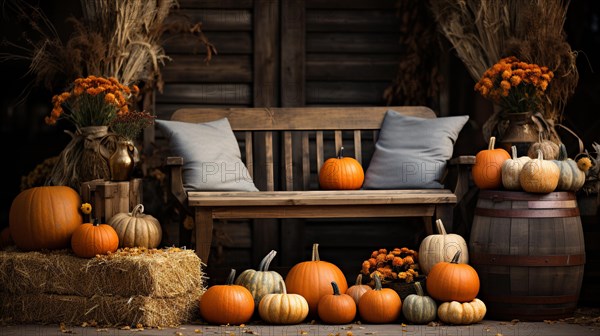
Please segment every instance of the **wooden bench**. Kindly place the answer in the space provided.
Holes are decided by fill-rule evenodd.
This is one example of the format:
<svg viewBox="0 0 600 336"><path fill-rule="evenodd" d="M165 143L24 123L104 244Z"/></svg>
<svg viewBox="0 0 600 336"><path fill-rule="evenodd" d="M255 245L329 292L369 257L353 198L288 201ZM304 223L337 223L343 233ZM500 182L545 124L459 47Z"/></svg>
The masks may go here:
<svg viewBox="0 0 600 336"><path fill-rule="evenodd" d="M172 115L171 120L195 123L207 122L227 117L238 140L243 158L252 177L262 175L264 180L259 192L224 192L186 191L183 186L182 175L183 158L169 157L166 164L170 167L171 194L192 213L195 223L196 252L203 262L207 262L211 246L213 223L215 219L307 218L423 217L427 232L431 232L433 217L442 218L448 232L452 232L452 209L468 188L468 171L465 164L473 164L474 156L451 159L450 166L457 167L455 188L448 189L394 190L337 190L331 191L319 190L317 173L327 158L335 156L337 147L345 146L345 156L354 157L366 167L366 159L370 158L385 113L389 108L407 115L433 119L437 115L427 107L385 107L315 107L293 108L195 108L179 109Z"/></svg>

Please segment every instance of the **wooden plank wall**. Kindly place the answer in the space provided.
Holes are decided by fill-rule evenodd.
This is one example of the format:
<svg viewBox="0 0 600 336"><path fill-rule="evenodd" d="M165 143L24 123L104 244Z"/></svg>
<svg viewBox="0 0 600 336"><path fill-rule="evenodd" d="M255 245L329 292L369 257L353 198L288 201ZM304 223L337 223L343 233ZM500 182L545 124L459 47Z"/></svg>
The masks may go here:
<svg viewBox="0 0 600 336"><path fill-rule="evenodd" d="M313 106L384 105L383 92L395 76L400 49L398 41L401 31L393 0L360 1L356 0L180 0L180 12L201 23L203 30L219 52L207 66L203 61L203 50L201 46L180 38L169 39L165 44L166 52L173 59L163 68L164 92L155 95L155 109L159 118L168 119L173 111L180 107L197 106ZM356 274L362 260L376 247L393 247L404 243L399 237L418 228L374 220L358 224L350 219L343 221L287 221L284 226L275 221L262 221L254 225L243 221L216 226L215 239L218 243L213 254L216 258L208 262L217 279L231 267L242 269L257 266L260 259L272 248L281 252L273 264L280 267L282 272L297 262L310 257L310 245L318 239L325 259L332 259L350 276ZM158 143L162 142L158 133L152 139ZM259 186L263 177L255 176L255 180ZM414 241L414 237L408 236L407 241Z"/></svg>

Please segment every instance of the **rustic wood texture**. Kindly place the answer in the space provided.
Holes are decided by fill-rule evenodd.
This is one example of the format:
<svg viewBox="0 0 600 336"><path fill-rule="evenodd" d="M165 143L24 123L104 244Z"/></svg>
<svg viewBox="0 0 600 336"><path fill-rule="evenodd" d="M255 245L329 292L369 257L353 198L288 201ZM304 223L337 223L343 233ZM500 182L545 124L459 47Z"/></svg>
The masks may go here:
<svg viewBox="0 0 600 336"><path fill-rule="evenodd" d="M139 177L129 181L117 182L98 180L90 181L82 183L80 190L83 203L91 203L93 211L93 217L98 219L103 223L107 223L116 213L129 213L137 205L141 203L143 198L142 181Z"/></svg>
<svg viewBox="0 0 600 336"><path fill-rule="evenodd" d="M401 107L369 107L243 108L202 108L177 110L172 116L172 120L197 123L227 118L242 148L246 148L246 162L252 161L252 173L263 172L267 183L257 192L222 192L184 191L180 181L174 191L175 195L188 195L185 204L196 212L196 240L201 260L207 260L210 250L214 220L225 219L260 219L261 223L254 221L254 227L272 225L271 231L253 230L253 249L260 250L274 242L273 232L278 232L283 242L290 240L283 234L303 235L302 225L290 230L284 228L297 222L282 223L280 228L272 221L262 222L265 219L350 218L420 217L430 226L432 216L442 218L450 231L452 226L452 208L457 202L456 194L447 189L400 190L318 190L318 170L324 158L337 154L337 149L348 144L362 160L363 154L369 157L371 153L362 153L363 143L373 141L368 137L363 137L362 133L371 134L379 129L387 110L391 108L404 114L427 118L436 118L435 113L430 108L405 106ZM181 176L181 160L172 160L174 176ZM281 150L276 150L273 141L275 137L282 139ZM283 175L282 184L276 183L274 177L278 173ZM256 146L260 146L261 156L254 155L257 150ZM300 145L294 146L294 138L300 139ZM281 166L274 164L279 156L281 161ZM326 150L327 145L334 147L330 150ZM250 139L252 143L243 143Z"/></svg>
<svg viewBox="0 0 600 336"><path fill-rule="evenodd" d="M534 194L521 192L493 191L483 190L479 195L469 243L470 253L470 262L480 275L481 287L479 295L486 304L489 316L493 318L541 321L571 316L577 305L582 283L585 260L585 250L582 226L576 202L575 194L570 192L555 192L547 194Z"/></svg>

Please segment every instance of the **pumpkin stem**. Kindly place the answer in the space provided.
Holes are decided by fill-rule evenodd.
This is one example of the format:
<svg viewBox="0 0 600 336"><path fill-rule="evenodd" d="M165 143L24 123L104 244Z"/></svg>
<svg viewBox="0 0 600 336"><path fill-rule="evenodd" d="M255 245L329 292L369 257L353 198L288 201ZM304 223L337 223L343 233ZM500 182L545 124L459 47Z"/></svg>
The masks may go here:
<svg viewBox="0 0 600 336"><path fill-rule="evenodd" d="M559 161L563 161L567 159L568 157L566 146L565 147L564 143L560 143L559 146L559 153L557 159Z"/></svg>
<svg viewBox="0 0 600 336"><path fill-rule="evenodd" d="M382 290L382 286L381 281L378 275L379 274L374 274L374 278L375 286L374 290Z"/></svg>
<svg viewBox="0 0 600 336"><path fill-rule="evenodd" d="M100 224L99 220L98 218L94 218L92 223L94 227L95 226L99 226Z"/></svg>
<svg viewBox="0 0 600 336"><path fill-rule="evenodd" d="M359 286L362 285L362 273L359 273L356 280L355 285Z"/></svg>
<svg viewBox="0 0 600 336"><path fill-rule="evenodd" d="M318 243L314 243L313 245L312 252L312 256L311 260L314 261L320 261L320 259L318 249Z"/></svg>
<svg viewBox="0 0 600 336"><path fill-rule="evenodd" d="M341 295L340 292L339 287L335 281L332 281L331 283L333 290L333 295Z"/></svg>
<svg viewBox="0 0 600 336"><path fill-rule="evenodd" d="M493 135L491 138L490 136L490 141L489 143L488 150L493 150L495 146L495 141L496 139Z"/></svg>
<svg viewBox="0 0 600 336"><path fill-rule="evenodd" d="M537 149L538 155L537 159L539 160L543 160L543 154L541 150L539 148L538 151Z"/></svg>
<svg viewBox="0 0 600 336"><path fill-rule="evenodd" d="M137 204L132 211L132 217L139 217L137 216L143 214L144 210L144 208L143 204Z"/></svg>
<svg viewBox="0 0 600 336"><path fill-rule="evenodd" d="M447 235L445 228L441 219L437 219L436 221L436 225L439 233L443 235Z"/></svg>
<svg viewBox="0 0 600 336"><path fill-rule="evenodd" d="M287 289L285 283L286 282L282 279L279 279L279 282L282 289L282 294L285 295L287 294Z"/></svg>
<svg viewBox="0 0 600 336"><path fill-rule="evenodd" d="M264 272L268 271L270 264L274 258L277 253L275 250L271 250L261 261L258 268L258 271Z"/></svg>
<svg viewBox="0 0 600 336"><path fill-rule="evenodd" d="M458 264L459 259L461 254L461 250L457 250L457 251L453 257L451 261L451 263Z"/></svg>
<svg viewBox="0 0 600 336"><path fill-rule="evenodd" d="M236 273L236 271L235 269L231 269L230 273L226 282L227 285L232 285L234 282L235 277Z"/></svg>
<svg viewBox="0 0 600 336"><path fill-rule="evenodd" d="M343 157L343 152L344 148L345 147L341 146L339 151L338 154L338 159L342 159Z"/></svg>
<svg viewBox="0 0 600 336"><path fill-rule="evenodd" d="M419 281L415 281L414 284L416 290L416 294L419 296L424 296L424 293L421 285Z"/></svg>
<svg viewBox="0 0 600 336"><path fill-rule="evenodd" d="M513 160L518 158L517 149L517 147L513 145L512 147L511 145L512 156Z"/></svg>

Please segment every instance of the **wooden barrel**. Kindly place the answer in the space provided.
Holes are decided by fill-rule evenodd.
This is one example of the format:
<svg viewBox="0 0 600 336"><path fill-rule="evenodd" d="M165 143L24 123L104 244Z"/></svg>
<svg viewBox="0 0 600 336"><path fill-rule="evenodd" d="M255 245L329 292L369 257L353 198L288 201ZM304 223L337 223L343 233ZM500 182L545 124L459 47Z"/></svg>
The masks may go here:
<svg viewBox="0 0 600 336"><path fill-rule="evenodd" d="M575 194L571 192L555 192L547 194L537 194L522 192L482 190L479 194L469 241L470 257L470 264L477 270L481 284L479 295L489 309L486 318L505 320L519 319L525 321L551 320L571 316L576 308L583 278L585 259L585 247L582 226Z"/></svg>

